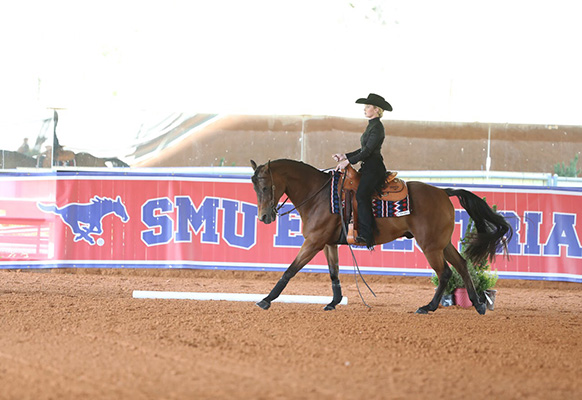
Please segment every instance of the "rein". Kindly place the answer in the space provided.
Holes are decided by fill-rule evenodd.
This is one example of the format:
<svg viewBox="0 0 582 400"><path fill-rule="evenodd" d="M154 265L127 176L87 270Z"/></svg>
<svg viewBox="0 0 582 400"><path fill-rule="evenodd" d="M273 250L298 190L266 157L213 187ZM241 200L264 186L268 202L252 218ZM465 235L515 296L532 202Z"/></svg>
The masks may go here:
<svg viewBox="0 0 582 400"><path fill-rule="evenodd" d="M357 277L359 273L359 275L362 280L374 297L378 297L376 295L364 278L358 265L357 260L353 251L352 245L348 244L352 257L354 264L354 276L359 295L364 305L370 309L372 307L368 305L364 299L359 286ZM339 211L341 222L342 230L347 242L348 233L346 229L346 225L344 219L344 215L343 204L340 198L339 205L340 209ZM341 182L340 191L343 190L344 184L347 175L348 174L344 173Z"/></svg>
<svg viewBox="0 0 582 400"><path fill-rule="evenodd" d="M268 167L272 185L272 192L271 205L275 212L277 216L284 216L291 213L311 200L323 190L332 180L333 176L329 176L331 177L322 185L322 187L298 205L293 207L292 209L282 214L279 214L279 210L284 206L289 199L288 195L286 195L286 199L279 205L275 208L275 187L273 178L270 166L270 160L268 161Z"/></svg>

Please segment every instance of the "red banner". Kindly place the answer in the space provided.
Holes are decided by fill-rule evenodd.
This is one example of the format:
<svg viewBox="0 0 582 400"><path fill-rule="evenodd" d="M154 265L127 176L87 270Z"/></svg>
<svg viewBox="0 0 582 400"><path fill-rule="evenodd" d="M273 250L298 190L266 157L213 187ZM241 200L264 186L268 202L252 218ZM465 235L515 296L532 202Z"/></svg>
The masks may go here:
<svg viewBox="0 0 582 400"><path fill-rule="evenodd" d="M9 173L0 175L0 268L43 268L64 267L201 268L267 270L284 270L294 259L303 241L300 216L294 212L279 218L275 223L265 225L257 221L256 197L249 176L227 176L138 172L59 172L28 174ZM463 185L495 206L513 226L515 234L509 245L510 260L498 257L493 267L501 278L516 278L582 281L582 247L580 243L581 228L577 224L577 217L582 214L582 190L552 188L492 187ZM432 273L424 256L413 239L402 239L377 247L375 252L354 248L362 272L381 274L428 275ZM458 245L469 216L452 197L456 210L456 226L452 241ZM341 272L353 271L351 255L347 246L340 246ZM327 264L323 253L316 256L304 270L311 271L327 271ZM284 205L282 212L293 206Z"/></svg>

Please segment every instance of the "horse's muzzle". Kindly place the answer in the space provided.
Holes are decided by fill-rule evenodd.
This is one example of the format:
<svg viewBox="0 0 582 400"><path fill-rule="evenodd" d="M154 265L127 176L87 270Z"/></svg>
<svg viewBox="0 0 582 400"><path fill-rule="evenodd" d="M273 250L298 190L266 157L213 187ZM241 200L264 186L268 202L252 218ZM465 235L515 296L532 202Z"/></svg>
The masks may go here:
<svg viewBox="0 0 582 400"><path fill-rule="evenodd" d="M276 217L276 212L271 207L271 209L267 211L262 213L259 219L260 219L260 221L266 224L269 224L275 221Z"/></svg>

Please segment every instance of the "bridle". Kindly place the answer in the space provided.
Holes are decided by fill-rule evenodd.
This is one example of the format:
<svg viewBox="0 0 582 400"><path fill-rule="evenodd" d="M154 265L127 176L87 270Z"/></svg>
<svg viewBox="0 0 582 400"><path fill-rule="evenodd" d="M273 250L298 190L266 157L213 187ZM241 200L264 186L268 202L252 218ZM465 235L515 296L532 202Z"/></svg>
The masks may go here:
<svg viewBox="0 0 582 400"><path fill-rule="evenodd" d="M276 215L280 217L289 214L305 204L311 200L323 190L331 181L333 177L330 175L329 179L315 192L310 196L299 204L300 205L295 206L290 210L284 213L280 214L279 211L286 203L289 199L288 195L286 195L286 199L282 203L275 207L275 190L276 190L274 182L271 168L270 163L270 159L267 164L267 168L268 168L271 181L271 203L270 205L274 211Z"/></svg>

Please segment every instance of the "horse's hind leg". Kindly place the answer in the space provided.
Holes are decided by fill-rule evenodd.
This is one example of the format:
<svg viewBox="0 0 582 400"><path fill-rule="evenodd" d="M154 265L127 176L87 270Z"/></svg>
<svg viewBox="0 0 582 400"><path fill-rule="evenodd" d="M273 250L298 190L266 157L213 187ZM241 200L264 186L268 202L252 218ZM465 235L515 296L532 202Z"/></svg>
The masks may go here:
<svg viewBox="0 0 582 400"><path fill-rule="evenodd" d="M486 311L486 304L480 302L468 270L466 261L452 244L450 243L445 249L444 254L447 261L449 261L461 276L464 282L469 297L479 314L483 315Z"/></svg>
<svg viewBox="0 0 582 400"><path fill-rule="evenodd" d="M326 257L328 264L330 276L332 283L333 298L331 303L330 303L324 307L324 310L334 310L336 305L340 303L343 297L342 292L341 286L339 278L339 264L338 249L337 245L326 245L324 248L324 253Z"/></svg>
<svg viewBox="0 0 582 400"><path fill-rule="evenodd" d="M439 279L439 284L430 303L419 308L415 313L422 314L426 314L431 311L435 311L438 307L445 289L452 274L450 268L445 260L444 254L442 250L427 251L424 253L430 265L436 273Z"/></svg>
<svg viewBox="0 0 582 400"><path fill-rule="evenodd" d="M307 239L306 239L301 248L299 253L272 290L264 299L256 303L256 305L266 310L271 306L271 302L279 296L286 286L291 278L292 278L323 248L324 244L315 244Z"/></svg>

